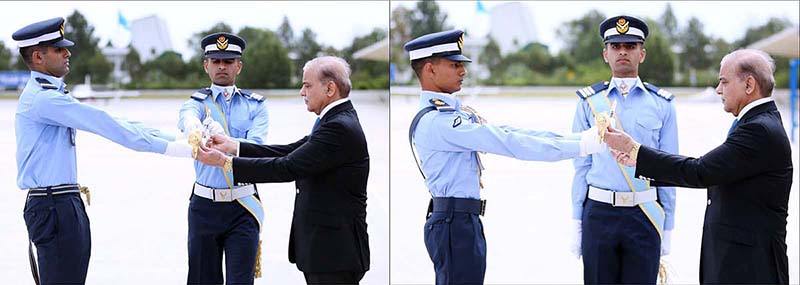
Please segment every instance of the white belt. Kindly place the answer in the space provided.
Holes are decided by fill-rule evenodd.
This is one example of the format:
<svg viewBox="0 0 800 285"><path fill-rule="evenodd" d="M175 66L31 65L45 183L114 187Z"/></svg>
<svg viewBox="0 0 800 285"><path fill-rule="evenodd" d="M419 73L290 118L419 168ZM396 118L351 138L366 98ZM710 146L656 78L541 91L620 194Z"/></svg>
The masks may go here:
<svg viewBox="0 0 800 285"><path fill-rule="evenodd" d="M194 194L199 196L205 198L209 199L215 202L231 202L237 199L255 194L256 192L254 185L246 185L237 187L233 189L221 189L211 188L195 183Z"/></svg>
<svg viewBox="0 0 800 285"><path fill-rule="evenodd" d="M657 192L655 188L651 188L647 191L631 192L618 192L601 189L593 186L589 186L588 198L600 202L608 203L615 207L632 207L643 203L657 200Z"/></svg>

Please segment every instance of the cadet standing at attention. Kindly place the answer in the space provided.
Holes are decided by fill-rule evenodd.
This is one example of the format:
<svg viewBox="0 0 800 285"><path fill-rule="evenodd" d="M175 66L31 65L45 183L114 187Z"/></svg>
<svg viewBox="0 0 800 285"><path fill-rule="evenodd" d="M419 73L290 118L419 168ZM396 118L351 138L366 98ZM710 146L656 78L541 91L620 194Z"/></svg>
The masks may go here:
<svg viewBox="0 0 800 285"><path fill-rule="evenodd" d="M459 91L466 72L464 63L472 60L462 55L463 33L460 29L424 35L409 42L403 47L409 54L412 67L421 85L420 110L413 120L409 132L409 140L419 153L419 166L427 187L432 195L424 230L425 243L436 273L436 284L483 284L486 267L486 243L479 215L483 215L486 201L480 200L482 166L478 152L487 152L532 161L556 161L582 156L602 150L596 129L589 129L580 134L561 135L545 131L524 130L506 126L489 125L470 108L462 105L453 93Z"/></svg>
<svg viewBox="0 0 800 285"><path fill-rule="evenodd" d="M659 269L660 256L668 254L670 249L670 234L674 224L675 189L671 187L650 187L649 182L634 176L635 168L618 165L609 150L574 159L575 173L572 190L574 236L572 250L577 257L583 256L585 283L627 283L652 284L656 282ZM573 131L582 131L595 126L595 117L609 115L617 120L610 124L619 129L623 129L644 145L677 154L678 148L676 117L672 94L651 84L643 83L638 76L638 67L645 59L644 41L648 35L648 27L642 20L628 16L615 16L607 19L600 24L599 33L604 42L603 57L613 71L611 80L598 83L581 89L576 92L581 99L578 103L573 125Z"/></svg>
<svg viewBox="0 0 800 285"><path fill-rule="evenodd" d="M150 152L180 157L191 157L192 148L186 143L171 142L162 138L157 130L114 118L104 111L89 105L83 104L67 94L66 85L61 79L69 72L71 52L67 48L75 44L64 38L64 18L55 18L31 24L15 32L12 37L18 44L22 59L31 71L30 78L20 96L15 117L17 176L18 188L28 191L24 212L24 217L30 241L36 248L36 258L30 245L29 254L35 284L84 284L91 252L91 241L89 220L79 193L85 193L88 205L90 201L88 188L78 185L77 178L76 145L76 130L84 130L96 134L135 151Z"/></svg>
<svg viewBox="0 0 800 285"><path fill-rule="evenodd" d="M222 259L225 254L225 280L227 284L252 284L255 277L260 277L260 231L263 220L263 210L255 184L245 183L233 184L233 178L230 172L194 161L196 176L188 212L189 230L188 240L189 262L188 284L223 284ZM263 144L267 135L268 115L263 96L236 88L235 81L243 66L241 57L247 43L239 36L228 33L215 33L205 37L200 41L205 55L203 65L212 82L211 87L198 90L182 107L179 115L178 128L186 134L199 130L207 135L223 134L235 140L258 144Z"/></svg>

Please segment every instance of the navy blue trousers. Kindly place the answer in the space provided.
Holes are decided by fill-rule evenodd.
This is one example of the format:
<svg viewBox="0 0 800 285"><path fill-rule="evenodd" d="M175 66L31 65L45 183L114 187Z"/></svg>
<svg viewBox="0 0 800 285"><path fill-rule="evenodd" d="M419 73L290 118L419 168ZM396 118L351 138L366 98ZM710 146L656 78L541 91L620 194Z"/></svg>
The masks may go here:
<svg viewBox="0 0 800 285"><path fill-rule="evenodd" d="M230 202L217 202L195 195L191 196L188 214L188 243L189 263L188 284L223 284L222 260L224 252L225 260L226 284L253 284L257 250L260 233L258 221L240 204L236 201Z"/></svg>
<svg viewBox="0 0 800 285"><path fill-rule="evenodd" d="M362 272L335 272L313 273L303 273L306 280L306 284L318 284L322 285L337 284L350 284L357 285L366 273L363 270Z"/></svg>
<svg viewBox="0 0 800 285"><path fill-rule="evenodd" d="M41 284L85 284L91 250L91 241L89 220L79 194L75 193L66 194L41 196L28 196L23 214L30 239L36 247L39 276Z"/></svg>
<svg viewBox="0 0 800 285"><path fill-rule="evenodd" d="M482 223L477 214L454 212L433 212L425 223L424 234L425 244L430 257L434 265L437 285L448 284L483 284L486 268L486 243Z"/></svg>
<svg viewBox="0 0 800 285"><path fill-rule="evenodd" d="M639 207L614 207L608 204L587 199L584 207L582 221L582 251L584 266L584 284L655 284L657 280L658 269L660 260L660 238L656 229Z"/></svg>

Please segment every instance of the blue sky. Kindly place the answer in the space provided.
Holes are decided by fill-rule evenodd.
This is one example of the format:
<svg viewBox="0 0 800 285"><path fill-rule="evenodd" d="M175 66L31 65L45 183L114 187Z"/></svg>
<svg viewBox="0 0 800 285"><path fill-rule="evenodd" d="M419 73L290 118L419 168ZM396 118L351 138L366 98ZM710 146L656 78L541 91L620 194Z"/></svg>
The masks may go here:
<svg viewBox="0 0 800 285"><path fill-rule="evenodd" d="M560 49L563 44L556 36L556 28L566 22L581 17L593 8L598 10L607 16L622 14L658 19L665 9L666 5L670 3L681 28L693 17L697 17L704 25L706 34L722 38L729 42L742 38L747 28L764 24L771 17L783 17L790 20L796 25L800 22L800 1L530 1L525 3L533 16L539 41L550 46L551 51ZM439 6L448 14L447 22L456 28L467 29L476 21L476 1L438 1ZM414 7L416 1L391 1L391 10L400 5L407 7ZM486 10L503 3L499 1L481 1Z"/></svg>
<svg viewBox="0 0 800 285"><path fill-rule="evenodd" d="M155 14L159 16L167 22L174 48L188 58L191 50L186 43L188 38L194 33L210 28L214 24L224 20L236 30L244 26L251 26L275 30L280 25L284 15L287 15L297 37L305 27L311 28L317 35L317 41L340 49L349 45L354 37L366 34L376 27L389 29L389 3L372 1L368 2L332 2L296 1L292 2L240 1L188 1L172 2L160 1L156 2L136 1L77 1L29 2L0 2L0 8L3 12L3 25L0 25L0 40L5 42L6 47L16 47L11 37L14 31L32 22L57 17L67 17L76 9L85 16L95 28L95 35L101 38L101 45L119 34L118 19L118 10L130 21ZM35 7L40 10L33 13ZM359 17L352 17L355 12Z"/></svg>

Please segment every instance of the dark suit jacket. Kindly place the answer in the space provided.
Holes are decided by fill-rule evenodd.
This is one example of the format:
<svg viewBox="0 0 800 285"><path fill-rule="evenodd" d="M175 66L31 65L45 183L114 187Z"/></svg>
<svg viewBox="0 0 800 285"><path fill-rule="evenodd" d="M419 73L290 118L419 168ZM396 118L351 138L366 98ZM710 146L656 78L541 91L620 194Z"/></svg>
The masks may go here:
<svg viewBox="0 0 800 285"><path fill-rule="evenodd" d="M788 268L787 247L785 242L788 204L792 175L791 148L778 111L773 101L754 107L745 114L723 144L701 157L696 159L670 154L642 146L637 157L636 176L641 175L654 180L654 185L671 185L696 188L708 188L709 203L706 209L701 251L700 283L759 283L763 284L788 283Z"/></svg>
<svg viewBox="0 0 800 285"><path fill-rule="evenodd" d="M297 264L298 269L307 273L346 271L362 272L369 270L369 249L366 219L367 182L369 170L369 159L366 140L355 110L349 101L332 108L326 113L313 133L290 145L261 145L240 143L240 157L233 159L234 181L255 183L296 181L297 190L289 244L289 261Z"/></svg>

